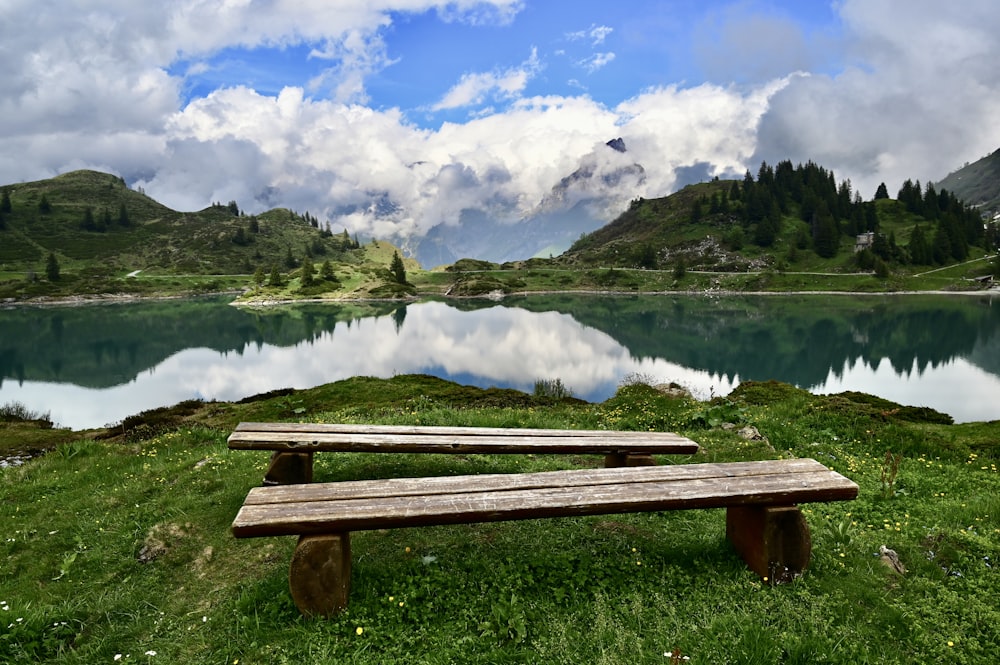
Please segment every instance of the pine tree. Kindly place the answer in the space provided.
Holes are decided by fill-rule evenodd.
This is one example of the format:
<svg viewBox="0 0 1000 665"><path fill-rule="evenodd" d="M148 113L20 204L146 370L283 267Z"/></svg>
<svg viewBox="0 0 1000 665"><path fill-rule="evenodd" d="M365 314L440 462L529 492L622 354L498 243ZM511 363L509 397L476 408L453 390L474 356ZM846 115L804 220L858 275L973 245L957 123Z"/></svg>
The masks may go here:
<svg viewBox="0 0 1000 665"><path fill-rule="evenodd" d="M322 264L320 270L320 278L325 281L333 282L337 282L339 281L336 276L331 261L326 259Z"/></svg>
<svg viewBox="0 0 1000 665"><path fill-rule="evenodd" d="M679 281L683 279L686 275L687 270L686 267L686 263L683 258L684 257L679 257L677 261L674 266L673 273L674 279Z"/></svg>
<svg viewBox="0 0 1000 665"><path fill-rule="evenodd" d="M266 278L264 270L262 266L258 266L255 271L253 277L254 282L255 286L259 289L264 283Z"/></svg>
<svg viewBox="0 0 1000 665"><path fill-rule="evenodd" d="M883 181L878 187L874 196L874 200L889 199L889 195L886 186Z"/></svg>
<svg viewBox="0 0 1000 665"><path fill-rule="evenodd" d="M814 216L812 227L813 242L816 253L823 258L831 258L835 256L839 248L839 228L836 221L824 202L821 202Z"/></svg>
<svg viewBox="0 0 1000 665"><path fill-rule="evenodd" d="M280 272L277 265L273 265L268 282L268 285L274 287L279 287L283 286L283 280Z"/></svg>
<svg viewBox="0 0 1000 665"><path fill-rule="evenodd" d="M939 225L935 232L932 246L931 247L931 255L934 263L941 265L946 264L950 259L952 252L951 242L945 229Z"/></svg>
<svg viewBox="0 0 1000 665"><path fill-rule="evenodd" d="M693 204L691 209L690 216L690 222L696 224L701 220L702 216L702 203L701 199L696 199Z"/></svg>
<svg viewBox="0 0 1000 665"><path fill-rule="evenodd" d="M84 213L84 217L81 223L81 227L85 230L89 231L93 231L97 229L97 228L92 209L88 207L86 208Z"/></svg>
<svg viewBox="0 0 1000 665"><path fill-rule="evenodd" d="M407 284L405 267L402 260L397 250L394 254L389 270L395 282L402 284Z"/></svg>
<svg viewBox="0 0 1000 665"><path fill-rule="evenodd" d="M302 259L300 270L300 283L303 288L312 286L315 284L314 273L314 267L311 259L307 256Z"/></svg>
<svg viewBox="0 0 1000 665"><path fill-rule="evenodd" d="M50 252L47 258L46 267L46 275L49 281L53 282L59 280L60 276L60 267L56 256Z"/></svg>
<svg viewBox="0 0 1000 665"><path fill-rule="evenodd" d="M875 233L873 239L871 250L874 255L884 260L888 260L890 257L890 252L887 237L880 233Z"/></svg>
<svg viewBox="0 0 1000 665"><path fill-rule="evenodd" d="M638 268L654 270L658 268L658 259L656 250L650 243L644 243L638 247L635 259Z"/></svg>
<svg viewBox="0 0 1000 665"><path fill-rule="evenodd" d="M761 247L769 247L773 245L781 229L781 216L779 207L776 200L771 199L769 212L758 222L755 233L754 242Z"/></svg>
<svg viewBox="0 0 1000 665"><path fill-rule="evenodd" d="M131 223L126 206L124 202L122 202L119 207L118 220L118 224L123 227L128 227Z"/></svg>
<svg viewBox="0 0 1000 665"><path fill-rule="evenodd" d="M930 265L933 260L928 242L921 226L916 225L911 233L908 249L911 263L918 265Z"/></svg>
<svg viewBox="0 0 1000 665"><path fill-rule="evenodd" d="M4 189L0 198L0 213L8 213L12 211L12 204L9 192L7 189Z"/></svg>

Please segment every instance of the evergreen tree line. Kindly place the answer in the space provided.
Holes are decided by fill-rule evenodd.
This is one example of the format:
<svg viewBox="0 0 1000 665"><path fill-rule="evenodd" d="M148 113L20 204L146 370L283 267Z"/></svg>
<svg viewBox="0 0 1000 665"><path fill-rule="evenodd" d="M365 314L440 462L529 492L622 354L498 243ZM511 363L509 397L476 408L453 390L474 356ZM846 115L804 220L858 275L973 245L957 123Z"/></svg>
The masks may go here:
<svg viewBox="0 0 1000 665"><path fill-rule="evenodd" d="M331 260L324 260L319 269L318 280L316 269L310 257L306 256L302 259L299 269L300 284L301 288L308 288L314 286L319 282L326 282L332 285L337 285L341 282L336 275ZM273 265L269 275L265 276L264 267L258 267L254 274L254 282L259 287L266 283L268 286L277 287L285 286L285 279L277 265Z"/></svg>
<svg viewBox="0 0 1000 665"><path fill-rule="evenodd" d="M6 217L12 210L12 205L10 195L7 189L4 189L0 195L0 230L6 229Z"/></svg>
<svg viewBox="0 0 1000 665"><path fill-rule="evenodd" d="M130 227L131 223L125 203L120 203L119 210L117 216L112 216L111 212L105 207L100 216L96 216L92 208L88 206L84 212L83 218L80 223L80 228L86 231L101 232L106 231L116 224L122 227ZM44 213L48 212L50 208L43 209L40 202L40 210Z"/></svg>
<svg viewBox="0 0 1000 665"><path fill-rule="evenodd" d="M944 189L938 193L930 181L922 190L919 181L912 182L908 179L903 184L897 196L898 201L905 206L906 210L927 220L934 233L929 238L919 226L915 228L909 246L911 262L921 264L945 264L950 259L961 261L968 257L969 246L986 246L988 240L981 215L973 208L966 205L951 193Z"/></svg>
<svg viewBox="0 0 1000 665"><path fill-rule="evenodd" d="M925 265L940 264L967 259L970 245L982 246L988 241L980 214L946 190L937 191L930 182L922 190L919 182L905 181L897 198L909 213L922 219L915 224L907 248L898 247L893 233L887 237L881 233L877 201L889 198L887 188L881 183L872 201L863 201L848 180L837 183L833 172L811 162L794 166L787 159L774 166L762 162L756 177L748 170L742 181L734 181L728 190L716 191L707 201L704 196L692 207L692 221L699 221L707 204L708 214L736 216L741 225L726 234L726 242L735 250L739 250L745 238L762 247L772 246L781 232L784 218L795 213L808 225L809 235L801 234L795 240L795 247L802 250L811 245L818 255L828 259L836 255L844 236L853 237L869 232L873 234L872 255L881 261Z"/></svg>

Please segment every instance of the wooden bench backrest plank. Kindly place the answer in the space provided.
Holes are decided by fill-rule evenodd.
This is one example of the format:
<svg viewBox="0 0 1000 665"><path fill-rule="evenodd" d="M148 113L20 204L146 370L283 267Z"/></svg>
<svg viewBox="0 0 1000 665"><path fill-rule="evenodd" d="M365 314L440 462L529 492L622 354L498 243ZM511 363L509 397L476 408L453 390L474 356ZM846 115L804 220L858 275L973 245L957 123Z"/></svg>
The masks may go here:
<svg viewBox="0 0 1000 665"><path fill-rule="evenodd" d="M548 454L589 453L608 454L624 451L636 453L693 454L698 451L698 444L685 437L669 432L640 432L549 430L509 430L486 428L425 428L382 426L360 426L263 423L241 423L229 437L228 446L232 449L260 449L296 452L320 451L329 452L356 452L489 453L529 453Z"/></svg>
<svg viewBox="0 0 1000 665"><path fill-rule="evenodd" d="M235 427L234 432L260 432L321 433L394 434L402 435L419 434L506 437L528 436L539 437L551 436L604 437L611 434L642 439L649 435L674 437L680 439L685 439L678 434L660 432L554 429L508 428L445 426L378 425L368 424L320 423L242 422Z"/></svg>
<svg viewBox="0 0 1000 665"><path fill-rule="evenodd" d="M742 473L733 473L722 465L705 464L634 470L604 469L510 475L511 487L477 489L472 481L477 477L454 477L449 480L466 484L464 489L431 493L406 493L356 498L289 500L336 484L254 488L232 525L236 537L317 534L384 528L498 521L566 516L657 511L684 508L712 508L742 505L786 505L814 501L848 500L856 497L858 488L853 482L811 460L783 460L764 463L747 463L757 468L745 468ZM646 471L670 471L690 468L700 472L656 477ZM533 485L520 485L525 476L544 476ZM374 489L391 481L373 481ZM639 470L645 478L637 480Z"/></svg>

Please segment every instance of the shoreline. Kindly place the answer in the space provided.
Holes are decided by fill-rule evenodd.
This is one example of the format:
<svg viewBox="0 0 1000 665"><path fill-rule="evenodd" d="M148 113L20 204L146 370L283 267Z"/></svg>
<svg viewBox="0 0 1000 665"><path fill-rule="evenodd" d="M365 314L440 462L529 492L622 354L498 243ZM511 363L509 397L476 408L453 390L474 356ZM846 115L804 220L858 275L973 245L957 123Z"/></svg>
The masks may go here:
<svg viewBox="0 0 1000 665"><path fill-rule="evenodd" d="M612 297L631 296L679 296L694 297L775 296L909 296L922 295L945 296L979 296L1000 297L1000 285L972 291L964 290L874 291L819 291L807 290L785 291L740 291L724 289L649 291L583 290L579 289L559 290L520 291L509 293L494 292L470 296L457 296L440 293L431 293L405 298L340 297L298 298L264 298L257 300L238 300L242 292L228 291L201 293L161 295L110 294L88 295L77 295L58 298L42 297L23 300L7 300L0 303L0 309L12 309L20 307L66 307L105 304L136 303L145 301L168 300L223 296L232 294L238 296L228 304L238 307L267 307L280 305L367 302L389 302L412 303L435 299L452 300L490 300L501 302L506 299L546 295L576 295Z"/></svg>

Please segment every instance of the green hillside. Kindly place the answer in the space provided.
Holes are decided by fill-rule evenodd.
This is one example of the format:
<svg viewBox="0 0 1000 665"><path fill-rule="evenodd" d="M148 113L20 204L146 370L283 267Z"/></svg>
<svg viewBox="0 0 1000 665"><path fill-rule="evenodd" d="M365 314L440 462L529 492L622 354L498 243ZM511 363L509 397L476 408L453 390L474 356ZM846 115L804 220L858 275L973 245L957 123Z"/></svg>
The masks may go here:
<svg viewBox="0 0 1000 665"><path fill-rule="evenodd" d="M936 185L940 188L946 188L970 204L993 213L1000 212L1000 149L991 154L950 174Z"/></svg>
<svg viewBox="0 0 1000 665"><path fill-rule="evenodd" d="M862 201L846 181L837 185L832 173L813 164L795 167L784 161L774 168L764 163L755 179L748 171L743 181L716 181L689 186L666 198L634 200L628 210L610 224L578 240L559 260L562 264L671 270L680 275L689 269L732 273L763 270L846 273L914 274L981 258L998 243L996 225L985 228L980 213L944 189L939 191L931 185L923 189L908 180L894 200L883 187L873 201ZM969 278L984 274L991 269L984 261L970 268ZM861 251L855 251L859 235L871 233L871 242Z"/></svg>
<svg viewBox="0 0 1000 665"><path fill-rule="evenodd" d="M238 290L251 285L251 276L260 269L269 274L277 268L286 283L306 258L318 269L325 260L339 266L360 265L366 260L356 241L345 233L333 234L308 213L301 214L285 209L275 209L251 217L240 211L236 202L212 205L198 212L177 212L132 189L116 176L92 171L76 171L47 180L3 186L0 210L0 297L19 299L34 297L116 293L144 295L162 293Z"/></svg>
<svg viewBox="0 0 1000 665"><path fill-rule="evenodd" d="M604 227L580 238L566 253L552 259L529 259L498 265L468 257L440 271L423 271L413 259L396 259L402 253L390 243L374 241L362 246L345 231L336 235L310 215L279 208L248 217L234 201L195 212L177 212L132 189L114 175L80 170L47 180L0 186L0 300L116 295L145 296L240 291L248 302L303 299L400 298L423 296L478 296L522 292L587 290L641 292L722 290L745 291L841 291L968 290L988 288L987 276L1000 274L1000 260L990 260L1000 237L996 223L985 224L981 212L946 189L906 181L894 199L883 186L872 201L862 201L847 182L836 183L833 173L812 163L795 166L785 160L774 167L762 164L755 178L748 171L743 180L720 180L692 185L667 197L635 200L624 213ZM859 235L868 237L867 246L856 252Z"/></svg>

